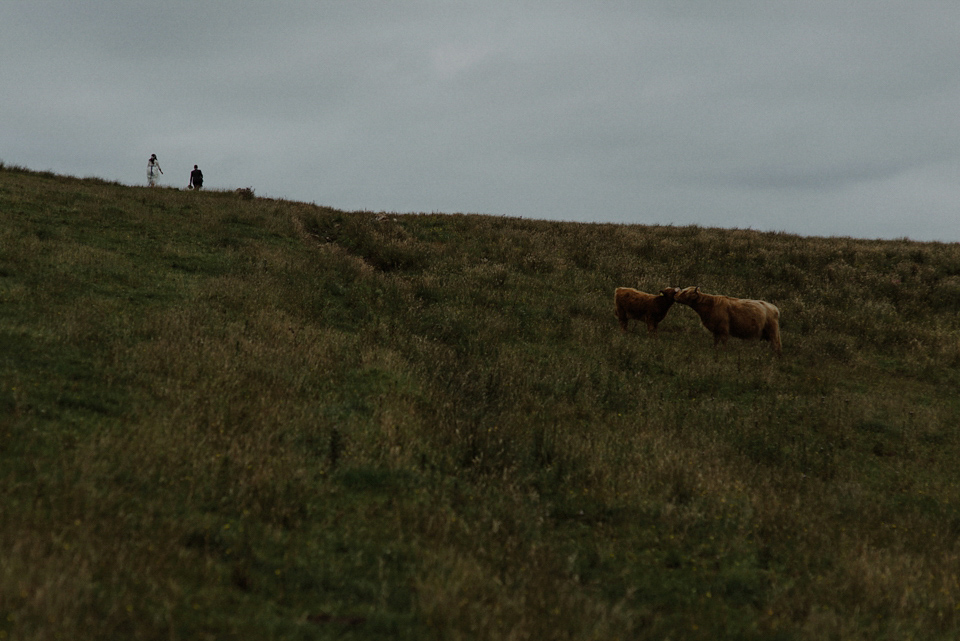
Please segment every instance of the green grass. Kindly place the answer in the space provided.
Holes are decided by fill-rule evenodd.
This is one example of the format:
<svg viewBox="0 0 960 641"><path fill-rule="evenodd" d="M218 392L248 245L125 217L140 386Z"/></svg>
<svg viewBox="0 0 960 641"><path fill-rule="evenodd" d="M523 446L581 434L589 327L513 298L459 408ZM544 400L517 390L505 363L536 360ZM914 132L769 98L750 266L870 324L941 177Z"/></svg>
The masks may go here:
<svg viewBox="0 0 960 641"><path fill-rule="evenodd" d="M694 227L574 224L476 215L380 215L215 192L136 188L2 166L0 183L0 639L864 639L953 639L960 635L960 395L960 245L824 238ZM613 313L613 288L628 285L652 292L671 285L699 285L707 292L769 300L781 308L784 357L778 360L764 343L733 341L717 351L691 309L676 304L653 339L641 325L622 335Z"/></svg>

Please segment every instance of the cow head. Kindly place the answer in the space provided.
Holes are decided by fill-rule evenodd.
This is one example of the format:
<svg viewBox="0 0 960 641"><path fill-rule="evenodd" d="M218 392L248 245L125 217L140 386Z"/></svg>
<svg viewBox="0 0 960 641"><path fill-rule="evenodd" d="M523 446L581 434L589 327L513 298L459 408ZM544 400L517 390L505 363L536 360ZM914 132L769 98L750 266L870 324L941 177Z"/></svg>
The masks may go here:
<svg viewBox="0 0 960 641"><path fill-rule="evenodd" d="M680 303L689 305L694 303L700 299L700 286L691 286L682 289L678 288L675 294L675 301Z"/></svg>
<svg viewBox="0 0 960 641"><path fill-rule="evenodd" d="M677 287L668 287L660 290L659 295L667 298L671 300L675 300L675 296L681 289Z"/></svg>

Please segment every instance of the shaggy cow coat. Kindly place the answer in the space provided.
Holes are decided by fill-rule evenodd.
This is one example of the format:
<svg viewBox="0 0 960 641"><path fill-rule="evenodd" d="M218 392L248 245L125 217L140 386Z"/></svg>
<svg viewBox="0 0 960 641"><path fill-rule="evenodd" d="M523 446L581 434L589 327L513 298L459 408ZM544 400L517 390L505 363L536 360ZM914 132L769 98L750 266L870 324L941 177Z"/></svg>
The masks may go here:
<svg viewBox="0 0 960 641"><path fill-rule="evenodd" d="M688 287L676 292L675 300L692 308L699 316L704 327L713 334L715 346L726 341L731 336L742 339L760 339L770 341L772 349L778 354L782 354L779 326L779 309L773 304L760 300L743 299L702 293L699 287Z"/></svg>
<svg viewBox="0 0 960 641"><path fill-rule="evenodd" d="M656 334L658 324L663 320L674 302L674 296L678 288L668 288L661 290L658 295L649 294L632 288L620 287L615 289L615 313L623 332L627 331L628 321L632 319L645 322L650 333Z"/></svg>

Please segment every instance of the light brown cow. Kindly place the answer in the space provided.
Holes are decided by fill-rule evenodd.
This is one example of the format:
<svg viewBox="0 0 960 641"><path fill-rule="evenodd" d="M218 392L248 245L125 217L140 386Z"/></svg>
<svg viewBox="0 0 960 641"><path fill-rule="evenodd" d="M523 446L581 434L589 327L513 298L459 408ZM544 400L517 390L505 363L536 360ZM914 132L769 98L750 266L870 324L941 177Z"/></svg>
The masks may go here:
<svg viewBox="0 0 960 641"><path fill-rule="evenodd" d="M782 353L779 326L779 309L773 304L760 300L743 299L702 293L699 287L686 287L676 293L675 300L692 308L699 316L704 327L713 334L715 346L726 341L731 336L742 339L760 339L770 341L772 348L778 355Z"/></svg>
<svg viewBox="0 0 960 641"><path fill-rule="evenodd" d="M646 322L649 333L655 334L658 325L664 318L674 302L674 296L679 288L668 288L661 290L658 295L649 294L632 288L618 287L615 291L615 312L623 332L627 332L628 320L632 319Z"/></svg>

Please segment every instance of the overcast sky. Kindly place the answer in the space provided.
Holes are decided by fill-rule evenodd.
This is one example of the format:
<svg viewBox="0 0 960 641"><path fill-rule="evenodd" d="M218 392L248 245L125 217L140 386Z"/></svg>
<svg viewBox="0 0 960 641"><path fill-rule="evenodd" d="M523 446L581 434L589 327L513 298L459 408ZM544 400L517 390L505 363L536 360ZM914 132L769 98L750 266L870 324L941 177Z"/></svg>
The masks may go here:
<svg viewBox="0 0 960 641"><path fill-rule="evenodd" d="M1 0L0 13L0 161L33 169L144 185L147 157L155 152L165 173L161 185L185 188L193 165L198 163L210 189L253 187L258 195L305 201L350 210L495 214L539 219L746 228L822 236L960 241L960 0L478 0L474 1L358 0L263 1Z"/></svg>

